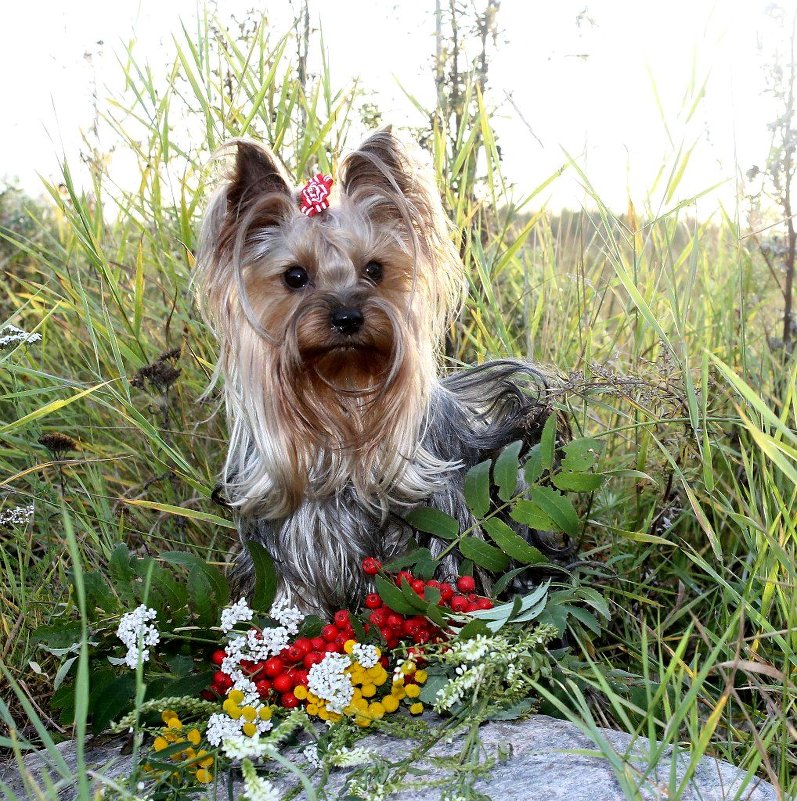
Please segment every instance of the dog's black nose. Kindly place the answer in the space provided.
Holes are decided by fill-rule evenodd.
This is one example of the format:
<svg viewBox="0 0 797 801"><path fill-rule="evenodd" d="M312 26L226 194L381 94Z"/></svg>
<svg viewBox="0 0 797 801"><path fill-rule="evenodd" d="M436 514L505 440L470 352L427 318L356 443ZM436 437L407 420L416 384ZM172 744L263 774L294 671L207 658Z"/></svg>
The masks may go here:
<svg viewBox="0 0 797 801"><path fill-rule="evenodd" d="M360 309L343 307L332 311L331 316L331 322L333 327L341 334L350 335L357 333L361 327L364 321L363 315Z"/></svg>

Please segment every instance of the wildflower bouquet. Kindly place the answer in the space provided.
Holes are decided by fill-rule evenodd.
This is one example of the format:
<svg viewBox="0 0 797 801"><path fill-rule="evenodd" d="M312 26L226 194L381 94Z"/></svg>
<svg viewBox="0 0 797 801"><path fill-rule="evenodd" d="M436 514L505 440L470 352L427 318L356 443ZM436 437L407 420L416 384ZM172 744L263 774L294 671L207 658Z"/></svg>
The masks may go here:
<svg viewBox="0 0 797 801"><path fill-rule="evenodd" d="M250 543L256 583L250 598L231 600L227 580L219 568L183 551L139 558L122 545L112 553L109 565L110 585L99 576L84 575L93 663L88 703L94 733L109 731L130 736L138 758L133 780L144 785L150 799L188 797L238 771L251 799L278 797L266 774L289 770L306 783L317 777L321 783L334 765L357 765L348 788L354 798L375 784L398 787L409 765L386 767L354 744L369 728L417 738L425 747L463 727L469 731L454 782L466 796L478 769L478 724L492 717L514 718L534 708L537 686L572 668L565 649L549 650L568 628L584 638L601 629L591 610L608 614L599 594L570 580L556 589L539 571L567 573L551 563L508 524L511 519L576 536L577 515L565 491L597 487L601 477L593 471L597 442L574 439L555 456L553 423L522 465L519 442L469 472L465 497L492 544L472 530L462 532L454 519L425 506L407 516L408 523L447 542L438 557L420 546L387 566L370 556L361 567L374 584L361 609L340 609L328 620L306 614L274 596L278 578L266 551ZM80 627L65 608L63 618L36 633L41 645L64 658L52 703L68 723L73 713L74 693L69 683ZM442 559L455 548L462 557L458 575L440 576ZM303 742L301 757L286 759L281 744ZM489 594L477 595L476 573Z"/></svg>

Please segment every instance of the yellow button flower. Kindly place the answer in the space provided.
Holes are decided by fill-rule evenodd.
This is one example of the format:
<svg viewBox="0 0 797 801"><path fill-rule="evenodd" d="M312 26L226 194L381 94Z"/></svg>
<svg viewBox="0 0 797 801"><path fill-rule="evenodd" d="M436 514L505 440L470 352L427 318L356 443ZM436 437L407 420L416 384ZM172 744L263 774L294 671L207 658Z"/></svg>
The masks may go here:
<svg viewBox="0 0 797 801"><path fill-rule="evenodd" d="M194 745L198 745L201 741L201 735L198 729L194 728L189 731L187 735L187 739Z"/></svg>
<svg viewBox="0 0 797 801"><path fill-rule="evenodd" d="M169 744L165 738L161 736L155 738L153 745L155 751L157 752L163 750L168 747Z"/></svg>
<svg viewBox="0 0 797 801"><path fill-rule="evenodd" d="M414 676L416 683L422 684L426 682L428 678L428 673L424 670L417 670Z"/></svg>
<svg viewBox="0 0 797 801"><path fill-rule="evenodd" d="M167 709L161 713L161 718L164 723L168 724L171 718L178 718L177 714L173 710Z"/></svg>
<svg viewBox="0 0 797 801"><path fill-rule="evenodd" d="M248 705L241 708L241 715L244 719L246 721L250 723L256 719L257 715L257 710L252 706Z"/></svg>
<svg viewBox="0 0 797 801"><path fill-rule="evenodd" d="M344 643L344 649L345 653L350 654L352 653L354 645L356 644L356 640L350 639Z"/></svg>
<svg viewBox="0 0 797 801"><path fill-rule="evenodd" d="M197 781L201 783L205 784L209 783L213 781L213 776L211 772L205 768L200 768L195 775Z"/></svg>
<svg viewBox="0 0 797 801"><path fill-rule="evenodd" d="M374 702L369 705L368 712L371 717L375 719L381 719L384 715L386 711L385 707L382 703L378 702Z"/></svg>
<svg viewBox="0 0 797 801"><path fill-rule="evenodd" d="M373 697L376 693L376 686L370 683L362 685L362 697L367 698Z"/></svg>
<svg viewBox="0 0 797 801"><path fill-rule="evenodd" d="M294 688L293 692L295 697L300 700L306 699L308 697L308 693L307 688L303 685L299 684Z"/></svg>
<svg viewBox="0 0 797 801"><path fill-rule="evenodd" d="M381 702L386 712L389 713L395 712L399 706L399 699L395 696L391 694L384 697Z"/></svg>
<svg viewBox="0 0 797 801"><path fill-rule="evenodd" d="M420 694L421 691L419 686L415 684L411 684L406 686L405 691L407 697L412 698L417 698Z"/></svg>
<svg viewBox="0 0 797 801"><path fill-rule="evenodd" d="M414 715L419 715L423 713L424 707L422 703L418 702L411 705L409 709L410 713Z"/></svg>
<svg viewBox="0 0 797 801"><path fill-rule="evenodd" d="M252 738L257 732L257 726L253 723L245 723L242 727L243 733Z"/></svg>
<svg viewBox="0 0 797 801"><path fill-rule="evenodd" d="M259 718L264 721L269 720L272 716L272 709L268 706L262 706L258 713ZM293 692L296 694L296 691Z"/></svg>
<svg viewBox="0 0 797 801"><path fill-rule="evenodd" d="M245 696L241 690L237 689L233 689L228 694L227 698L232 701L236 704L240 704L244 700Z"/></svg>

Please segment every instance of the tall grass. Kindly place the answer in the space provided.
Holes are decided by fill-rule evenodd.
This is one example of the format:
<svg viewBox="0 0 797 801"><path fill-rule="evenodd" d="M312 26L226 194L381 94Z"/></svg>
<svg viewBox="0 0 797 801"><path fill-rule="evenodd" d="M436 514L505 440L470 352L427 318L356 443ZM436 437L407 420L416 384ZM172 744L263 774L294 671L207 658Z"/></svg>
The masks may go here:
<svg viewBox="0 0 797 801"><path fill-rule="evenodd" d="M585 730L614 765L630 798L641 780L598 734L600 724L625 729L650 745L651 765L668 744L686 749L693 767L704 753L720 756L773 783L783 799L797 796L795 743L797 640L795 500L797 493L797 366L785 353L769 351L764 334L771 311L766 273L748 251L734 216L719 208L709 222L695 220L692 205L673 201L690 153L684 147L662 162L660 182L643 208L616 215L604 205L575 161L566 165L583 183L597 211L554 216L534 204L540 187L525 198L511 194L503 178L486 100L476 95L459 131L432 129L428 142L445 204L458 230L470 282L468 307L450 334L452 364L509 354L557 365L564 375L560 404L569 410L574 426L604 440L603 467L614 475L586 510L579 575L607 595L614 617L598 640L572 644L592 669L592 679L565 688L571 702L550 701ZM213 368L214 344L195 311L189 288L197 224L213 174L212 151L228 137L255 136L273 144L298 178L317 168L334 173L340 153L354 144L362 98L356 86L336 88L328 69L303 88L294 76L290 36L277 36L262 23L244 36L227 31L219 21L205 16L176 35L169 79L162 80L129 49L120 59L126 89L103 106L101 126L118 140L115 158L137 166L136 186L120 186L102 153L89 158L92 191L80 191L65 163L62 184L46 186L50 198L33 236L9 227L0 232L14 252L0 280L0 317L42 335L42 342L0 352L0 505L36 504L33 521L1 530L0 624L8 638L0 653L7 682L0 713L11 733L0 746L53 745L52 737L84 733L52 720L45 701L57 682L57 660L33 641L34 628L86 599L70 591L70 577L101 572L119 541L149 552L184 546L223 565L235 546L230 524L209 498L227 438L212 403L197 402ZM55 430L77 440L69 453L49 453L37 440ZM162 356L180 375L154 382L139 372ZM684 790L672 779L671 798Z"/></svg>

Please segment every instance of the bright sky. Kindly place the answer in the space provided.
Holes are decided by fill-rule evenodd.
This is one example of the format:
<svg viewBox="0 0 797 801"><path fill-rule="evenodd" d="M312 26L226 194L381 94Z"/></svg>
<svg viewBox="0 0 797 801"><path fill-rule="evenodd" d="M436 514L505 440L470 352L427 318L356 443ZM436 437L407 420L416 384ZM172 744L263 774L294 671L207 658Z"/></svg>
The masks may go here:
<svg viewBox="0 0 797 801"><path fill-rule="evenodd" d="M766 125L773 115L761 93L764 83L757 41L764 28L766 0L564 0L542 3L525 0L502 0L499 13L500 45L490 67L491 100L500 106L494 120L504 156L505 174L522 191L530 191L563 163L566 152L577 158L602 198L619 211L625 209L629 191L639 207L663 162L670 166L677 148L697 144L677 198L686 198L724 180L722 189L697 205L716 209L717 197L733 205L737 162L742 170L765 159L768 145ZM196 13L196 0L33 0L5 4L0 29L0 73L3 77L3 119L0 125L0 176L15 177L30 191L38 191L38 174L57 180L57 156L64 151L75 161L81 132L92 120L91 89L96 82L100 102L122 79L113 51L134 37L138 54L157 66L173 57L172 32ZM374 90L385 121L418 123L398 84L430 104L434 94L431 65L434 42L434 0L406 0L402 3L374 0L311 0L311 14L323 29L335 80L340 84L359 75L366 88ZM553 206L578 207L585 198L575 179L558 181L541 195ZM265 6L278 31L286 30L292 15L287 0ZM690 121L685 117L699 86L708 78L704 97ZM251 2L218 0L221 13L250 6ZM576 19L585 8L594 24ZM657 95L670 130L662 122ZM797 0L786 0L792 10Z"/></svg>

